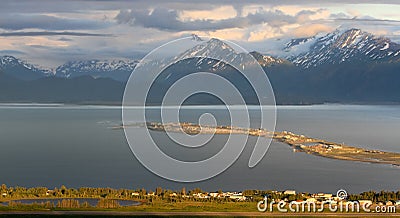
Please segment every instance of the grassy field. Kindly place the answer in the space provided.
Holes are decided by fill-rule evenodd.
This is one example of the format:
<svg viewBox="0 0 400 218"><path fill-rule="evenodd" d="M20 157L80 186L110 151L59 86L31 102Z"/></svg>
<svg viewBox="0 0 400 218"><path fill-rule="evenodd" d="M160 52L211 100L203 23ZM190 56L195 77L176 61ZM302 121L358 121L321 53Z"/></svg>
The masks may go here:
<svg viewBox="0 0 400 218"><path fill-rule="evenodd" d="M136 206L135 211L161 211L165 212L170 211L197 212L208 211L216 212L214 211L221 212L252 212L257 211L256 204L255 202L193 202L186 201L182 202L172 202L174 203L159 202L147 204Z"/></svg>
<svg viewBox="0 0 400 218"><path fill-rule="evenodd" d="M256 206L257 202L200 202L192 201L170 202L161 199L153 202L144 202L140 205L115 208L111 209L97 208L93 207L87 208L76 208L72 209L64 208L45 208L39 205L19 205L15 207L0 206L0 218L5 217L51 217L55 216L68 217L114 217L145 216L166 217L164 216L183 217L187 216L196 217L213 216L217 217L226 216L233 217L231 216L241 217L245 216L284 217L296 216L297 217L319 217L323 216L356 217L377 217L400 216L399 209L396 214L390 213L384 213L380 214L374 213L359 213L355 212L343 213L333 213L326 209L323 213L304 213L300 212L296 213L280 213L275 207L273 212L258 212Z"/></svg>
<svg viewBox="0 0 400 218"><path fill-rule="evenodd" d="M193 202L189 201L175 202L158 201L156 202L148 203L144 203L140 205L134 206L129 206L109 209L92 207L86 208L75 208L71 209L65 208L46 208L40 205L32 204L34 205L20 205L12 207L0 206L0 211L47 211L51 210L60 211L68 211L72 210L77 211L87 210L92 211L138 211L151 212L155 211L162 212L171 212L175 211L184 212L200 212L204 211L219 212L253 212L257 211L256 207L256 203L252 202Z"/></svg>

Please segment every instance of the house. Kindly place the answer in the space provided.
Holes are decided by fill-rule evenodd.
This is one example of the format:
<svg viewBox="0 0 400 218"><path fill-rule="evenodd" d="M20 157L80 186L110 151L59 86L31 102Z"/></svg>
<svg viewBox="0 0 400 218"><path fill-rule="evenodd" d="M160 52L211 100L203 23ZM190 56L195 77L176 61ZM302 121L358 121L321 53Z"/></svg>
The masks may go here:
<svg viewBox="0 0 400 218"><path fill-rule="evenodd" d="M246 197L241 194L243 193L236 193L234 194L229 196L230 199L233 199L237 201L242 201L246 200Z"/></svg>
<svg viewBox="0 0 400 218"><path fill-rule="evenodd" d="M314 198L326 200L326 199L330 199L334 196L332 194L324 193L318 193L313 195Z"/></svg>
<svg viewBox="0 0 400 218"><path fill-rule="evenodd" d="M177 197L177 193L174 192L174 193L169 194L170 197Z"/></svg>
<svg viewBox="0 0 400 218"><path fill-rule="evenodd" d="M400 200L397 200L395 203L395 205L399 205L400 207Z"/></svg>
<svg viewBox="0 0 400 218"><path fill-rule="evenodd" d="M292 190L286 190L286 192L285 190L283 194L288 195L296 195L296 191Z"/></svg>
<svg viewBox="0 0 400 218"><path fill-rule="evenodd" d="M230 196L236 193L232 192L227 192L223 194L225 194L225 196Z"/></svg>
<svg viewBox="0 0 400 218"><path fill-rule="evenodd" d="M192 195L194 196L193 197L202 199L207 198L209 198L208 193L202 194L204 193L196 193Z"/></svg>
<svg viewBox="0 0 400 218"><path fill-rule="evenodd" d="M155 193L154 192L150 192L146 195L149 196L155 196Z"/></svg>
<svg viewBox="0 0 400 218"><path fill-rule="evenodd" d="M2 197L6 197L7 195L7 193L2 193Z"/></svg>
<svg viewBox="0 0 400 218"><path fill-rule="evenodd" d="M220 194L217 192L211 192L210 191L209 196L215 198L219 197Z"/></svg>
<svg viewBox="0 0 400 218"><path fill-rule="evenodd" d="M393 202L392 201L388 201L384 204L387 206L393 206Z"/></svg>
<svg viewBox="0 0 400 218"><path fill-rule="evenodd" d="M46 192L46 196L48 196L54 192L53 190L48 189Z"/></svg>
<svg viewBox="0 0 400 218"><path fill-rule="evenodd" d="M339 145L331 145L331 148L336 149L342 149L343 147Z"/></svg>
<svg viewBox="0 0 400 218"><path fill-rule="evenodd" d="M139 196L139 193L138 192L134 192L130 195L135 196Z"/></svg>

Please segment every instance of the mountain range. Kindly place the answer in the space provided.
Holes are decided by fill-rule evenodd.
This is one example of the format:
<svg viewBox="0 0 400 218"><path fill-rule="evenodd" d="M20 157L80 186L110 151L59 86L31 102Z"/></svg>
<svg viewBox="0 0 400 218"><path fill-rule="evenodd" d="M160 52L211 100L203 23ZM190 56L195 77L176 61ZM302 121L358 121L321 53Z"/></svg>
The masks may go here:
<svg viewBox="0 0 400 218"><path fill-rule="evenodd" d="M263 68L270 80L279 104L306 104L331 102L350 103L400 103L400 45L387 38L373 35L357 28L347 30L337 30L326 35L295 39L288 42L283 49L284 56L278 57L268 55L255 51L249 52ZM52 70L36 67L11 56L2 56L0 62L0 102L56 102L79 103L120 103L122 98L125 83L140 60L94 60L70 61ZM252 98L251 88L246 85L243 78L230 66L220 61L203 58L191 58L165 70L161 76L151 95L154 99L153 103L157 103L171 84L183 76L198 70L204 70L221 74L237 86L242 88L243 93L247 94L249 104L257 102ZM176 60L195 54L202 55L211 53L226 60L241 60L244 54L234 52L230 46L216 38L204 42L199 36L192 36L199 44L177 56ZM197 104L218 103L204 97L190 103ZM241 63L245 66L253 63Z"/></svg>
<svg viewBox="0 0 400 218"><path fill-rule="evenodd" d="M344 32L336 31L319 38L308 38L301 41L293 40L287 44L285 48L289 51L294 47L298 46L302 43L313 42L310 46L309 51L300 54L300 55L293 57L289 57L289 60L298 66L306 68L327 64L339 64L348 62L371 63L395 63L400 61L400 45L391 41L390 39L382 37L376 37L371 34L358 29L351 29Z"/></svg>

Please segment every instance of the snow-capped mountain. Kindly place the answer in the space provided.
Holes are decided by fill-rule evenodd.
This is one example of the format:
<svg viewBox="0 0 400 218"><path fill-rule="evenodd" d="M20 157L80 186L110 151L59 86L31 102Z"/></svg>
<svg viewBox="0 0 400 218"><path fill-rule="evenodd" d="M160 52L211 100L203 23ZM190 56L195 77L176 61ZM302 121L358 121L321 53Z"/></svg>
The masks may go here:
<svg viewBox="0 0 400 218"><path fill-rule="evenodd" d="M94 78L110 78L119 81L125 82L129 77L138 62L137 60L107 60L103 61L97 60L71 61L58 67L54 70L49 70L32 65L12 56L2 56L0 59L0 70L5 74L18 79L29 81L39 79L41 78L54 76L64 78L74 78L82 76L90 76Z"/></svg>
<svg viewBox="0 0 400 218"><path fill-rule="evenodd" d="M50 76L53 76L53 74L50 70L46 70L38 68L31 64L29 64L19 59L12 56L4 56L0 57L0 70L4 72L6 74L18 79L24 80L28 81Z"/></svg>
<svg viewBox="0 0 400 218"><path fill-rule="evenodd" d="M232 83L246 98L246 103L257 103L252 88L238 71L225 62L234 63L241 68L250 69L258 62L264 69L273 85L278 104L294 104L335 102L348 103L400 103L400 97L400 73L400 45L387 38L376 36L358 29L351 29L344 31L338 30L324 36L315 36L310 38L294 39L285 46L284 50L287 55L286 59L274 57L254 51L250 53L254 59L218 39L213 39L206 41L200 41L196 36L190 41L194 46L174 57L156 61L150 61L141 65L159 68L165 66L148 94L149 103L157 105L161 102L169 87L184 76L197 72L212 72L217 73ZM139 62L135 60L89 60L68 62L52 71L39 68L11 56L2 56L0 62L0 102L78 102L82 103L95 102L120 102L124 91L124 84ZM219 104L218 100L201 95L187 102L194 104ZM207 81L195 81L201 83L207 85Z"/></svg>
<svg viewBox="0 0 400 218"><path fill-rule="evenodd" d="M282 58L277 58L272 56L266 55L264 55L258 52L254 51L249 53L258 61L258 62L262 67L266 67L283 64L289 64L291 63L287 60Z"/></svg>
<svg viewBox="0 0 400 218"><path fill-rule="evenodd" d="M309 42L313 40L314 39L315 39L314 35L313 37L300 38L292 39L287 43L285 45L284 49L285 51L289 51L294 47L300 46Z"/></svg>
<svg viewBox="0 0 400 218"><path fill-rule="evenodd" d="M249 54L233 46L218 39L213 38L207 41L196 42L194 46L184 51L176 56L169 59L165 59L156 63L159 67L153 68L154 64L150 62L146 65L140 67L149 67L142 70L145 73L150 72L154 69L158 72L159 68L164 69L158 75L150 89L147 96L148 104L159 105L163 100L163 94L167 92L169 88L181 79L191 74L199 72L206 72L215 73L227 80L242 94L243 100L247 103L254 103L258 101L252 85L246 79L246 75L240 71L247 70L244 72L254 72L253 70L259 70L259 66L256 59ZM220 99L206 93L199 93L185 102L189 104L221 104ZM194 82L207 86L207 78L199 78ZM241 104L240 99L231 99L231 103ZM266 57L263 61L266 63L271 60Z"/></svg>
<svg viewBox="0 0 400 218"><path fill-rule="evenodd" d="M188 59L196 57L200 57L194 59L196 68L197 67L206 65L210 65L211 72L222 71L226 69L227 63L235 65L241 68L243 68L257 63L247 54L236 50L226 43L216 38L213 38L209 40L197 45L192 48L187 50L174 58L173 61ZM250 54L258 61L260 65L265 67L276 64L281 64L285 62L285 59L275 58L271 56L263 55L257 52L251 52ZM188 64L192 61L188 60Z"/></svg>
<svg viewBox="0 0 400 218"><path fill-rule="evenodd" d="M400 62L400 45L391 41L390 39L384 37L374 36L374 35L363 31L359 29L349 29L351 30L343 31L337 30L322 37L315 39L308 51L293 57L288 57L294 64L306 68L314 67L325 64L358 63L395 63ZM291 42L286 46L289 51L299 45ZM304 39L297 42L304 42Z"/></svg>
<svg viewBox="0 0 400 218"><path fill-rule="evenodd" d="M208 56L222 61L211 62L208 58L200 58L196 60L198 65L203 64L204 60L207 60L208 64L214 64L212 69L217 70L224 69L225 65L224 61L228 63L239 63L240 67L245 67L256 62L249 58L248 54L242 53L235 50L231 46L224 42L218 39L213 38L208 41L198 45L177 56L174 60L181 60L186 58L195 57L203 57ZM283 64L287 64L291 63L287 60L282 58L277 58L269 55L265 55L260 53L254 50L253 52L248 53L253 56L258 63L263 67L266 67Z"/></svg>
<svg viewBox="0 0 400 218"><path fill-rule="evenodd" d="M203 57L208 56L220 59L229 60L233 61L232 60L236 58L238 53L231 47L229 45L222 41L218 39L214 38L210 39L210 40L197 45L192 48L187 50L173 59L178 60L180 60L188 58L199 57Z"/></svg>
<svg viewBox="0 0 400 218"><path fill-rule="evenodd" d="M83 61L71 61L56 68L56 75L60 77L72 78L82 76L90 76L96 78L110 78L119 81L126 81L129 77L138 62L137 60L109 60L111 61L103 60L87 60Z"/></svg>

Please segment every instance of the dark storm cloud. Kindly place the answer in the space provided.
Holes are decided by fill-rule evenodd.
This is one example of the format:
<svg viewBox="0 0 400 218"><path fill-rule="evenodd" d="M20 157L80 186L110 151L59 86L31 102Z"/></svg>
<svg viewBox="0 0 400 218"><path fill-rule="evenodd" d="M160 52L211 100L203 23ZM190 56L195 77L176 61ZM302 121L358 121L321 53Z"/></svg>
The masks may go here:
<svg viewBox="0 0 400 218"><path fill-rule="evenodd" d="M111 37L114 35L110 34L98 34L94 33L78 32L53 32L45 31L43 32L6 32L0 33L0 37L7 37L26 36L86 36L105 37Z"/></svg>
<svg viewBox="0 0 400 218"><path fill-rule="evenodd" d="M65 18L60 18L52 16L45 15L25 14L9 14L5 13L0 15L0 28L8 30L19 30L31 28L51 30L68 30L91 29L100 29L110 25L101 21L86 20Z"/></svg>
<svg viewBox="0 0 400 218"><path fill-rule="evenodd" d="M191 30L204 31L233 28L243 28L258 24L267 23L271 26L277 27L285 24L296 23L296 17L284 14L283 12L278 10L272 11L262 11L242 17L237 17L219 20L206 19L202 20L197 20L183 21L179 19L179 11L165 8L157 8L151 11L149 10L121 10L115 18L118 23L122 23L163 30L172 31L184 31Z"/></svg>
<svg viewBox="0 0 400 218"><path fill-rule="evenodd" d="M217 2L213 1L195 2L175 0L171 1L159 0L149 0L145 1L139 0L106 0L102 1L92 0L17 0L19 1L11 0L1 0L0 12L7 13L44 13L50 11L56 13L72 12L77 13L85 13L84 11L94 10L92 11L101 10L119 10L123 8L147 8L155 5L173 7L171 8L192 10L211 9L216 6L230 4L230 1L225 1Z"/></svg>
<svg viewBox="0 0 400 218"><path fill-rule="evenodd" d="M82 12L82 10L118 10L122 8L136 8L138 9L156 5L163 7L168 7L178 9L184 9L188 10L195 9L210 9L216 6L227 5L232 5L236 8L239 8L244 5L256 4L273 5L300 5L343 4L398 4L398 0L365 0L361 1L347 0L330 0L330 2L318 0L299 0L295 1L291 0L249 0L245 1L241 0L204 0L200 1L174 0L164 1L166 0L148 0L144 1L138 0L104 0L100 1L96 0L35 0L1 0L0 12L31 12L31 13L52 11L53 12Z"/></svg>
<svg viewBox="0 0 400 218"><path fill-rule="evenodd" d="M342 12L338 13L335 13L330 15L330 18L334 20L345 19L350 19L351 17L349 15Z"/></svg>

